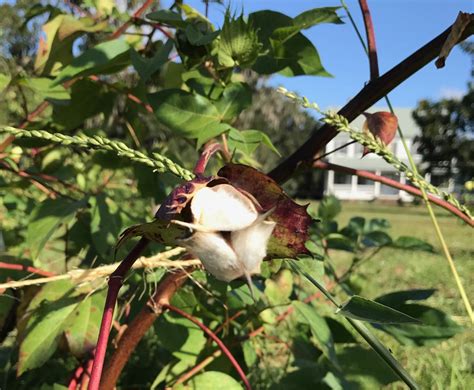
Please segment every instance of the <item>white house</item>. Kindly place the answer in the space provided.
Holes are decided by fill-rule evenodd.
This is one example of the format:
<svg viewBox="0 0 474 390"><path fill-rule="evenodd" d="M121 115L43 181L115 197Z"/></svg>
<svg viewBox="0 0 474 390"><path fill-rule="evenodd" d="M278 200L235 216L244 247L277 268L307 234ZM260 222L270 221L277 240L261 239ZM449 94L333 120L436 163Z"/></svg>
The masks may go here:
<svg viewBox="0 0 474 390"><path fill-rule="evenodd" d="M325 194L331 194L343 200L370 200L379 199L411 201L413 196L403 191L353 175L338 172L328 171L325 180ZM327 162L351 168L369 171L394 179L402 183L406 183L406 178L380 157L371 153L361 158L363 148L360 144L356 143L327 156ZM411 114L412 110L408 108L396 108L395 112L409 148L417 165L421 162L421 155L417 154L414 138L420 131L413 119ZM402 141L397 133L396 137L388 147L403 162L410 166ZM341 133L326 146L326 153L352 141L346 133ZM361 130L365 117L361 116L351 123L351 126ZM455 185L451 180L448 187L442 189L451 193ZM374 107L367 112L387 111L387 109Z"/></svg>

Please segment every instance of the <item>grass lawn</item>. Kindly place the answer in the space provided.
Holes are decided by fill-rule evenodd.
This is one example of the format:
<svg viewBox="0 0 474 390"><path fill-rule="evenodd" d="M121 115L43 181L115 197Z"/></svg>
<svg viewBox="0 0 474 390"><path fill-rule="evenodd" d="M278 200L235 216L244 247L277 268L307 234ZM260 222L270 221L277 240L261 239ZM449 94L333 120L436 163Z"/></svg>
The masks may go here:
<svg viewBox="0 0 474 390"><path fill-rule="evenodd" d="M430 218L423 206L401 206L376 203L355 203L345 202L338 218L339 226L344 226L352 216L361 216L367 219L376 218L386 218L391 224L390 235L394 238L401 236L412 236L425 240L434 246L437 252L433 254L424 252L389 249L383 249L368 262L362 265L356 273L362 279L360 295L371 298L393 291L418 288L434 288L438 291L424 303L447 312L459 323L466 327L465 331L453 338L432 347L412 347L402 346L381 331L377 333L417 381L423 389L474 389L474 376L472 372L474 365L474 334L446 259L443 255ZM470 299L474 299L474 282L473 278L474 264L474 231L443 210L436 207L435 211L450 250ZM351 260L351 255L336 250L331 256L340 275ZM390 388L405 388L400 382L391 385Z"/></svg>

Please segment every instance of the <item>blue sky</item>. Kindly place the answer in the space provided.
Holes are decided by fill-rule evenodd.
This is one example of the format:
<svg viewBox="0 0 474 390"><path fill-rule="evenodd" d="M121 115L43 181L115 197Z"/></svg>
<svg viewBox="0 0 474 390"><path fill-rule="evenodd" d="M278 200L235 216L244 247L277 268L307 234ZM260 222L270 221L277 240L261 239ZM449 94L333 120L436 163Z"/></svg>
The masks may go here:
<svg viewBox="0 0 474 390"><path fill-rule="evenodd" d="M385 72L446 29L455 19L459 11L473 12L474 4L473 0L368 0L374 22L381 74ZM335 78L329 78L302 76L290 78L275 76L269 81L273 85L282 85L291 90L296 91L319 103L321 107L340 106L345 103L360 90L369 77L368 61L355 33L343 9L338 13L344 17L345 25L324 24L316 26L303 32L317 47L324 66ZM432 62L392 92L390 96L393 106L404 107L414 107L419 100L458 96L467 90L467 83L470 77L471 64L469 56L463 54L459 48L455 48L448 59L445 68L438 70ZM291 0L232 0L232 9L239 10L243 7L245 14L264 9L271 9L294 17L309 8L340 5L339 0L327 1ZM363 24L357 0L347 0L346 2L364 36ZM223 17L224 7L211 3L209 17L215 23L221 25ZM187 2L204 14L204 6L201 1L193 0Z"/></svg>

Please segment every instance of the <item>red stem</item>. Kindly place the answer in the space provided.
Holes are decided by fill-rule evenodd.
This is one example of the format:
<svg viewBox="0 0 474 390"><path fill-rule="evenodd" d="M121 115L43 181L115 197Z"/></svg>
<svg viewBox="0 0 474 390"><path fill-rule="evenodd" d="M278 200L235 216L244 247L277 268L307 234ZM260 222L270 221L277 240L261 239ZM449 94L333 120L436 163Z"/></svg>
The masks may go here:
<svg viewBox="0 0 474 390"><path fill-rule="evenodd" d="M131 18L120 27L110 36L110 40L118 38L119 36L123 34L132 23L135 18L139 18L146 10L148 8L152 5L153 1L154 0L147 0L133 15Z"/></svg>
<svg viewBox="0 0 474 390"><path fill-rule="evenodd" d="M68 390L86 389L84 385L89 379L93 361L93 357L95 353L95 349L91 354L92 356L86 360L88 361L82 363L75 371L72 378L69 383Z"/></svg>
<svg viewBox="0 0 474 390"><path fill-rule="evenodd" d="M403 184L395 180L380 176L368 171L355 169L321 161L316 161L313 166L316 168L327 170L332 170L358 176L393 187L422 198L423 196L420 190L407 184ZM449 203L435 196L428 194L429 201L445 209L460 218L472 227L474 227L474 220Z"/></svg>
<svg viewBox="0 0 474 390"><path fill-rule="evenodd" d="M359 0L359 3L363 17L366 32L368 48L368 52L370 69L370 80L376 80L379 76L379 71L377 51L376 46L374 29L369 7L366 0Z"/></svg>
<svg viewBox="0 0 474 390"><path fill-rule="evenodd" d="M228 358L238 373L245 385L246 389L251 390L251 386L245 374L237 361L232 354L221 340L217 337L215 333L213 332L199 320L178 308L168 304L164 304L162 308L175 312L185 318L192 322L196 325L200 327L209 337L213 339L222 351Z"/></svg>
<svg viewBox="0 0 474 390"><path fill-rule="evenodd" d="M92 369L91 377L88 388L90 390L98 390L99 388L104 361L115 307L119 291L123 283L123 280L126 274L136 260L149 243L148 239L142 238L140 240L121 263L114 272L110 275L108 285L109 285L100 329L96 348L96 352Z"/></svg>
<svg viewBox="0 0 474 390"><path fill-rule="evenodd" d="M204 148L203 152L201 153L200 157L195 166L193 171L197 176L202 175L203 175L207 165L211 157L218 151L223 151L222 146L218 143L210 143L212 144L207 144Z"/></svg>
<svg viewBox="0 0 474 390"><path fill-rule="evenodd" d="M115 389L118 379L130 356L142 338L153 324L156 319L162 312L163 305L168 303L177 290L184 284L188 276L188 271L182 270L168 274L160 283L152 298L149 299L147 303L134 318L125 331L119 341L117 347L107 363L101 383L100 390L111 390Z"/></svg>
<svg viewBox="0 0 474 390"><path fill-rule="evenodd" d="M56 274L52 272L43 270L33 267L25 265L19 264L14 264L2 262L0 262L0 269L5 269L23 271L31 273L42 276L47 277L55 276Z"/></svg>

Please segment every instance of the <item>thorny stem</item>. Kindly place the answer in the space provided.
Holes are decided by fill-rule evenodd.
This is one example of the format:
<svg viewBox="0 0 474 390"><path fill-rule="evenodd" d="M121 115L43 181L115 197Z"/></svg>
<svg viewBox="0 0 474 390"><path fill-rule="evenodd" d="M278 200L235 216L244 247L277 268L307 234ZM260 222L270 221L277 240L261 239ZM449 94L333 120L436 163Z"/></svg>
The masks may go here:
<svg viewBox="0 0 474 390"><path fill-rule="evenodd" d="M178 314L192 322L200 328L217 344L222 351L228 358L238 373L244 383L247 390L251 390L250 384L245 374L237 361L232 354L225 345L216 335L216 334L201 322L194 317L185 312L178 308L168 304L166 304L162 307Z"/></svg>
<svg viewBox="0 0 474 390"><path fill-rule="evenodd" d="M425 187L420 187L422 197L427 208L437 236L454 278L465 307L472 324L474 324L474 313L472 308L470 302L458 273L453 259L451 255L443 234L440 227L433 209L431 206ZM371 66L371 74L372 76L373 55L372 51L374 51L376 56L374 32L370 14L366 0L359 0L364 19L368 40L368 52L362 40L361 42L368 54ZM418 175L418 170L408 146L400 126L398 125L397 129L413 172ZM395 113L387 94L385 94L385 99L393 115ZM354 23L351 17L352 24L355 30L358 31L357 25ZM349 8L345 7L346 13L350 14ZM360 38L360 33L357 34ZM450 36L448 35L445 40ZM377 62L375 63L378 67Z"/></svg>

